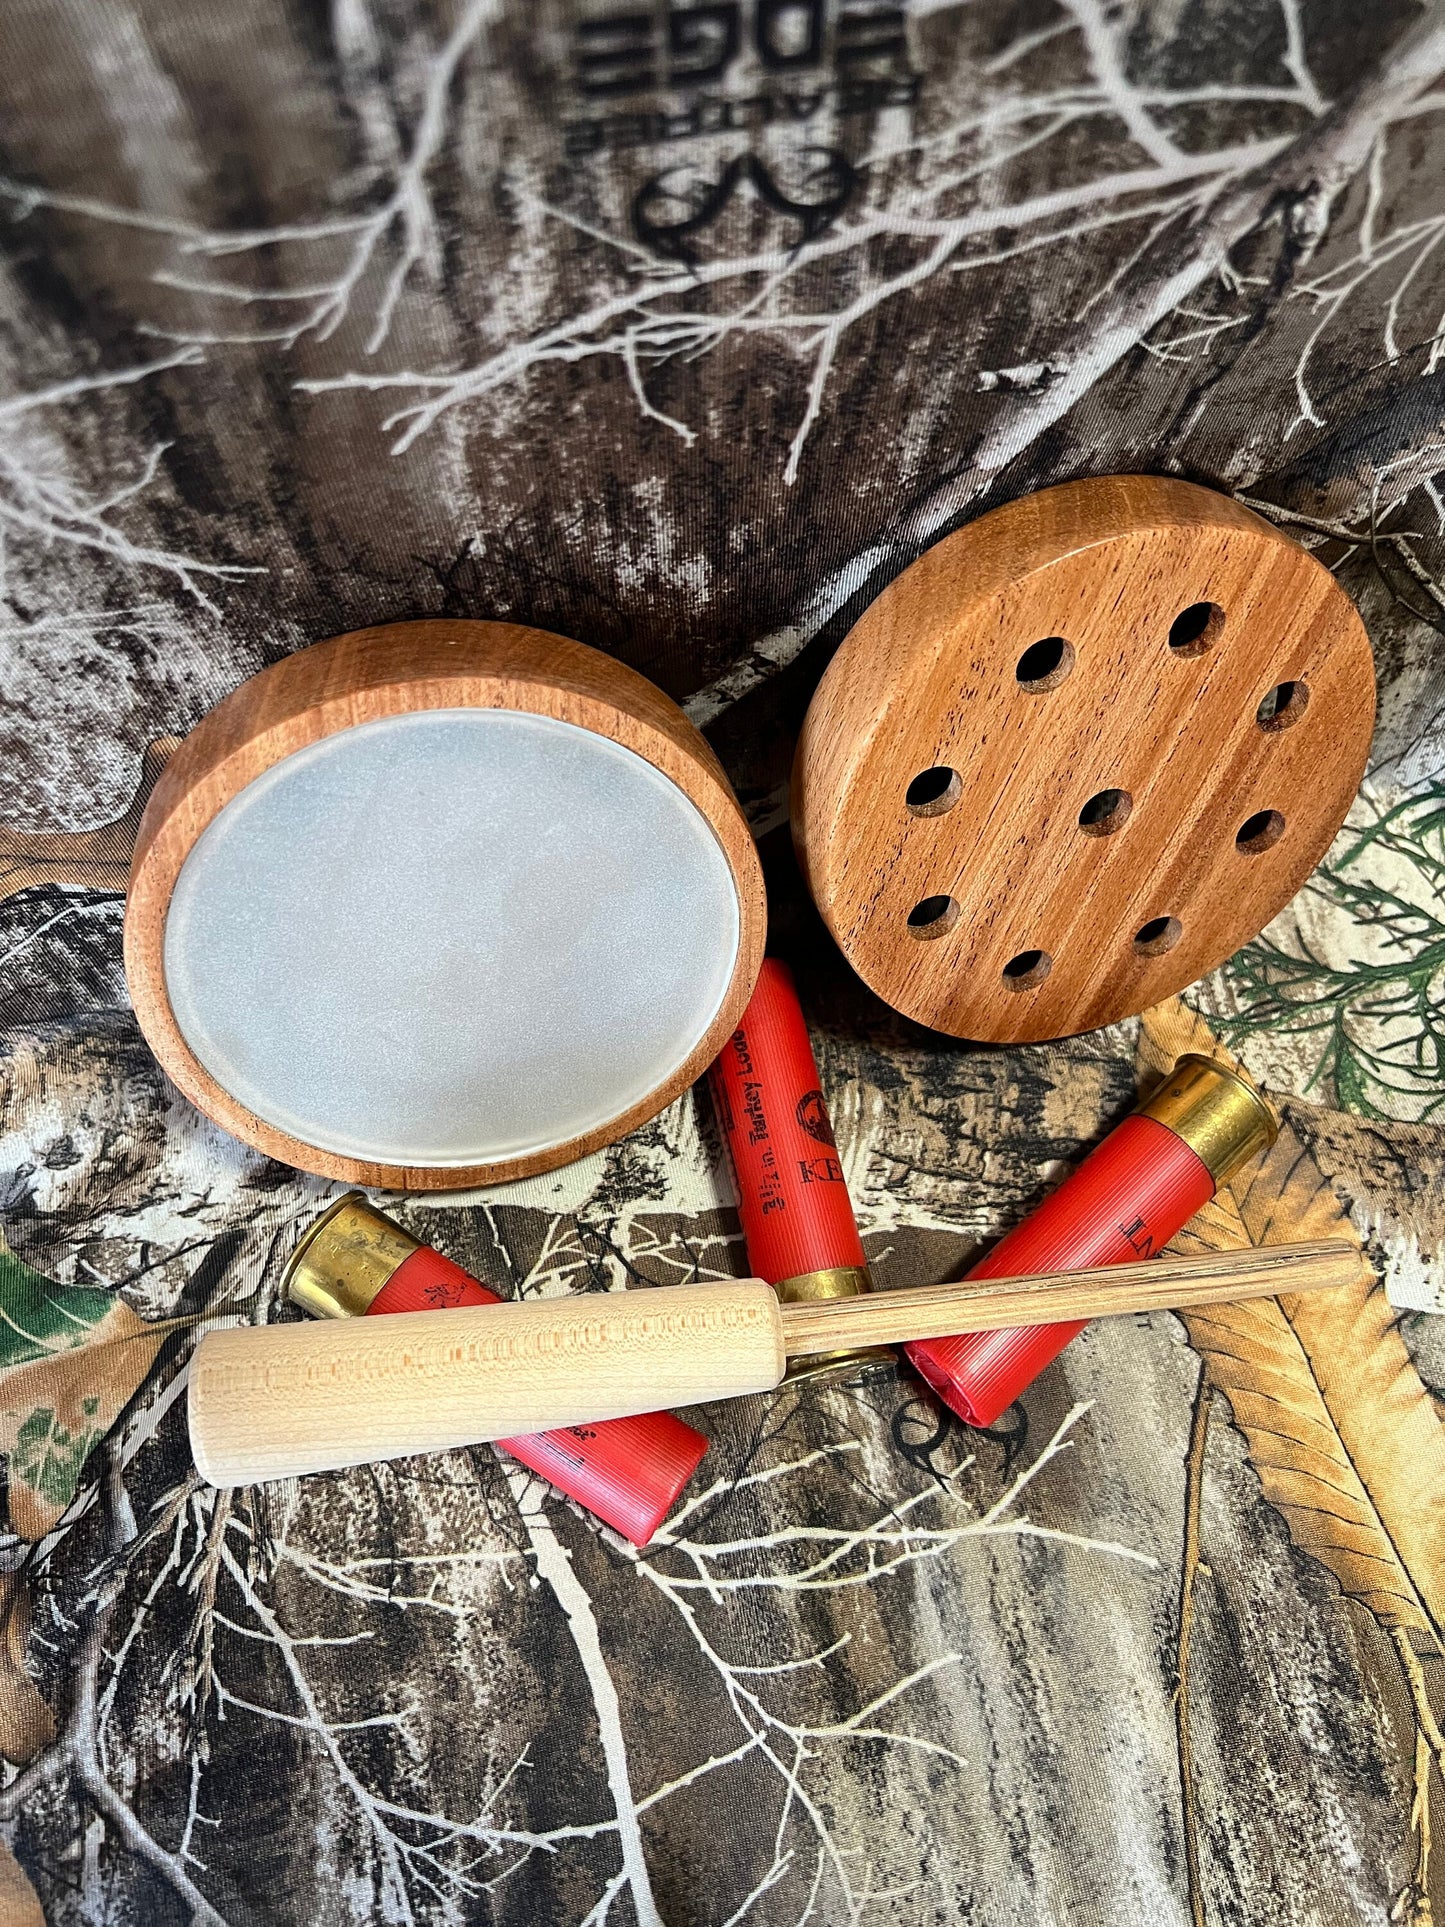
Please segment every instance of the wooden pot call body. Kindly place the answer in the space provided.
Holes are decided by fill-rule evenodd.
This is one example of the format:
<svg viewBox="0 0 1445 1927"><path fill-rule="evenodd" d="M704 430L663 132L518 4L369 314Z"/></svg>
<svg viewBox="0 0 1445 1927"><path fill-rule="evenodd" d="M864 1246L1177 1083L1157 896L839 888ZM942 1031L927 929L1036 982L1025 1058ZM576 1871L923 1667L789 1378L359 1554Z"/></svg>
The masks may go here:
<svg viewBox="0 0 1445 1927"><path fill-rule="evenodd" d="M781 1383L789 1356L989 1329L1297 1292L1355 1282L1362 1262L1358 1250L1345 1242L1320 1242L1009 1279L969 1280L852 1299L786 1304L761 1280L731 1281L337 1321L223 1329L203 1337L190 1370L189 1421L194 1460L204 1479L223 1487L281 1478L769 1390Z"/></svg>
<svg viewBox="0 0 1445 1927"><path fill-rule="evenodd" d="M160 738L145 751L140 791L119 820L79 835L0 830L0 899L45 883L126 892L125 968L137 1019L161 1066L189 1100L233 1135L300 1170L408 1191L462 1188L546 1171L612 1142L659 1112L708 1067L746 1007L762 959L767 908L756 844L715 752L666 694L620 661L564 637L513 623L435 619L378 625L302 649L247 679L182 738ZM470 1152L412 1143L385 1154L323 1140L318 1119L275 1087L277 1057L313 1097L328 1086L361 1134L385 1132L384 1117L411 1090L429 1029L439 1032L441 1091L422 1104L408 1131L434 1136L438 1118L474 1134ZM280 917L266 889L232 891L241 935L219 940L217 916L185 916L186 875L239 809L226 849L270 874L320 875L300 914ZM503 975L524 1016L510 1026L485 996L483 958L497 943L467 945L453 925L464 902L478 918L487 875L508 900L507 928L526 956L540 918L544 989L528 1009L525 975ZM652 930L680 913L662 878L685 884L682 925L695 943L663 1018L654 984L631 995L623 972L608 1036L609 965L628 917ZM575 782L604 770L628 822L596 878L607 915L590 919L559 882L580 844ZM195 937L234 948L245 994L225 999L218 1026L176 1000L175 961L195 960ZM526 836L508 832L504 796L489 791L491 818L478 829L479 796L461 778L493 762L520 723L557 784L521 788L496 765L490 783L514 795ZM483 1152L480 1142L505 1128L484 1095L491 1034L503 1040L506 1086L537 1090L544 1117ZM429 774L446 788L417 864L401 860L407 814L397 799ZM405 783L386 764L325 779L326 757L380 731L404 753ZM283 861L267 866L257 798L329 799L289 822ZM603 992L583 1000L584 1041L566 1018L566 959L594 957ZM601 1062L615 1067L616 1099L568 1122L578 1074ZM437 992L448 987L480 1023L484 1046L473 1050L435 1015ZM444 748L459 720L504 726L466 734L472 752L462 765ZM398 949L402 926L426 932L428 914L445 926L439 943L417 936L421 957ZM368 983L384 999L383 1022L364 1023L357 988ZM321 989L322 1024L295 1004L297 979ZM708 966L718 975L718 1006L702 1019ZM339 958L340 994L325 997L326 960ZM672 837L669 866L646 825ZM736 911L736 947L729 948L727 907ZM648 1010L663 1034L649 1047ZM266 1039L279 1031L280 1049L267 1060Z"/></svg>
<svg viewBox="0 0 1445 1927"><path fill-rule="evenodd" d="M714 751L664 693L618 660L566 638L514 623L437 619L384 625L320 642L270 665L213 708L170 755L135 830L124 935L126 975L137 1019L162 1068L190 1101L237 1138L297 1168L351 1182L413 1190L460 1189L550 1170L626 1135L687 1089L714 1058L745 1008L762 959L767 910L755 841ZM670 915L686 939L668 996L608 971L628 918L649 929ZM577 798L610 803L624 825L597 868L593 909L564 899L585 841ZM6 860L38 876L49 847L0 837L0 896ZM599 1063L614 1066L595 1100L575 1105L577 1083ZM287 895L286 878L303 878L302 909ZM437 797L420 822L407 796ZM512 1092L536 1094L507 1122ZM459 1009L476 1026L470 1037L454 1029ZM518 784L516 769L532 769L538 788ZM505 951L513 974L488 962Z"/></svg>

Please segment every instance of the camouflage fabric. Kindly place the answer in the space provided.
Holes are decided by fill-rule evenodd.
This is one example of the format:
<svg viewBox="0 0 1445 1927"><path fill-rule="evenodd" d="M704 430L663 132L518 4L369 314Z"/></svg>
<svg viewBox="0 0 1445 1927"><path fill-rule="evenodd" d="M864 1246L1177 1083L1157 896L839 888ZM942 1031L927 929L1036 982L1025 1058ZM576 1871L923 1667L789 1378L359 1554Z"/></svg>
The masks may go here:
<svg viewBox="0 0 1445 1927"><path fill-rule="evenodd" d="M1430 1919L1440 1900L1445 1345L1440 1338L1445 811L1445 454L1445 20L1438 5L1281 0L761 0L539 5L11 0L0 89L0 1447L6 1467L0 1671L0 1923L567 1923L1350 1927ZM281 1263L332 1188L249 1153L193 1112L161 1077L130 1016L120 961L124 827L71 853L34 841L122 819L147 750L281 654L352 627L430 614L511 617L578 636L650 674L707 729L750 812L768 868L774 945L797 973L867 1248L881 1284L945 1278L1031 1207L1180 1047L1233 1051L1283 1104L1281 1146L1188 1229L1181 1246L1354 1229L1373 1271L1327 1310L1114 1321L1086 1332L990 1433L955 1424L901 1368L691 1413L712 1449L668 1526L640 1553L487 1447L218 1496L189 1464L183 1398L193 1334L208 1318L273 1318ZM829 943L794 871L784 820L788 756L810 689L858 609L931 541L999 501L1075 476L1143 469L1231 490L1316 551L1358 601L1376 646L1382 706L1369 776L1344 834L1298 900L1220 973L1138 1023L1042 1047L985 1050L910 1027L862 989ZM738 1274L746 1267L711 1110L696 1092L626 1141L561 1173L481 1194L380 1199L421 1236L511 1295Z"/></svg>

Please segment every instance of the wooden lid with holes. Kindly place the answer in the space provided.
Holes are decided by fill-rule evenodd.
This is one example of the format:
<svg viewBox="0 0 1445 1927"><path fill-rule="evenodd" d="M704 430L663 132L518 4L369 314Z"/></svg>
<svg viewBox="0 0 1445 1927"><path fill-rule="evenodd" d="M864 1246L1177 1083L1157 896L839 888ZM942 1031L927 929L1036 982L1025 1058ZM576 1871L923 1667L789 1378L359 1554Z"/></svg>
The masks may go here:
<svg viewBox="0 0 1445 1927"><path fill-rule="evenodd" d="M848 960L874 992L910 1018L956 1036L1012 1043L1072 1034L1130 1016L1204 975L1261 930L1301 887L1339 829L1364 770L1375 714L1370 641L1349 598L1310 554L1234 500L1174 479L1114 476L1051 488L991 512L928 550L875 600L842 643L809 707L794 765L792 819L798 854L820 910Z"/></svg>
<svg viewBox="0 0 1445 1927"><path fill-rule="evenodd" d="M138 1021L162 1065L191 1102L241 1140L302 1169L355 1182L410 1189L457 1188L545 1171L612 1141L655 1114L699 1076L739 1019L762 961L766 911L757 849L719 763L680 709L642 676L603 654L542 630L495 622L425 621L364 630L309 648L259 673L214 709L176 750L147 803L136 840L125 923L126 970Z"/></svg>

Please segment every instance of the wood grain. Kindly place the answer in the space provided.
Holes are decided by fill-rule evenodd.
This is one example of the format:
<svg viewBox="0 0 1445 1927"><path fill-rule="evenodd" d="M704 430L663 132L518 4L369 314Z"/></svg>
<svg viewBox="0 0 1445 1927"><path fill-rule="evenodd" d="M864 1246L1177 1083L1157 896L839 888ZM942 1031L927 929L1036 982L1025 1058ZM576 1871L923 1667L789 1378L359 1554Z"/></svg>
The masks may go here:
<svg viewBox="0 0 1445 1927"><path fill-rule="evenodd" d="M561 636L517 624L440 620L387 625L348 634L297 653L251 678L207 715L174 754L145 808L136 840L125 923L125 969L138 1021L166 1072L193 1103L238 1138L297 1168L352 1182L406 1189L458 1189L552 1169L620 1137L651 1117L691 1084L715 1055L745 1006L761 963L767 918L761 870L750 831L719 763L701 735L658 688L620 662ZM330 734L381 717L436 708L505 708L545 715L591 730L641 755L676 784L705 817L718 839L738 890L740 945L728 992L706 1035L665 1080L619 1116L572 1140L524 1155L461 1168L378 1164L318 1149L257 1117L210 1076L186 1044L171 1008L163 968L165 919L176 880L189 851L210 822L241 790L278 762Z"/></svg>
<svg viewBox="0 0 1445 1927"><path fill-rule="evenodd" d="M840 1344L888 1344L971 1331L1062 1322L1155 1309L1168 1309L1348 1286L1358 1282L1361 1260L1356 1246L1332 1240L1268 1246L1216 1255L1222 1262L1154 1260L1091 1271L991 1280L973 1280L881 1292L855 1299L793 1303L782 1306L784 1344L789 1358Z"/></svg>
<svg viewBox="0 0 1445 1927"><path fill-rule="evenodd" d="M194 1460L205 1479L222 1486L292 1476L772 1389L782 1380L787 1356L845 1346L1327 1288L1356 1281L1361 1258L1349 1243L1322 1242L1078 1272L948 1284L863 1297L781 1306L772 1288L758 1279L638 1290L336 1321L230 1328L203 1337L190 1372L189 1419Z"/></svg>
<svg viewBox="0 0 1445 1927"><path fill-rule="evenodd" d="M151 742L143 753L140 780L133 800L119 818L92 830L77 832L27 832L0 827L0 901L33 887L52 883L123 895L126 891L133 851L146 803L166 763L181 739L167 736Z"/></svg>
<svg viewBox="0 0 1445 1927"><path fill-rule="evenodd" d="M824 675L806 718L792 774L794 839L815 900L847 959L874 991L909 1017L955 1035L1007 1043L1070 1034L1134 1014L1213 969L1288 902L1326 850L1359 786L1374 720L1374 673L1368 638L1349 598L1307 552L1234 500L1177 480L1124 476L1066 484L1006 505L937 544L893 582L856 623ZM1067 645L1052 672L1023 683L1026 650L1048 638ZM910 809L906 793L923 771L954 772L948 788ZM1262 725L1256 711L1272 690L1294 684L1294 703ZM1203 635L1169 637L1185 610L1211 609ZM947 900L931 924L910 930L909 919L929 899ZM1115 790L1127 800L1088 823L1091 801ZM1247 821L1271 812L1256 834L1237 841Z"/></svg>
<svg viewBox="0 0 1445 1927"><path fill-rule="evenodd" d="M212 1484L227 1485L291 1476L769 1389L781 1382L785 1363L777 1294L759 1279L334 1321L234 1328L207 1334L197 1350L188 1384L190 1436L197 1467Z"/></svg>

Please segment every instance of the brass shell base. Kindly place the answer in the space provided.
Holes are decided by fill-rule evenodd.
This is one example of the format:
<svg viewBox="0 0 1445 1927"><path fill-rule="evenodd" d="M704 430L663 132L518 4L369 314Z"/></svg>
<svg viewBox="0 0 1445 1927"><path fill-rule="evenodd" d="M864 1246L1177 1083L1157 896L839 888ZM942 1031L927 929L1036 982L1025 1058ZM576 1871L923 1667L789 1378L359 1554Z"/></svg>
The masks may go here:
<svg viewBox="0 0 1445 1927"><path fill-rule="evenodd" d="M349 1192L339 1199L309 1226L287 1264L281 1288L289 1300L316 1316L332 1318L362 1317L398 1267L420 1247L420 1242L374 1209L360 1192Z"/></svg>
<svg viewBox="0 0 1445 1927"><path fill-rule="evenodd" d="M1182 1139L1209 1169L1218 1186L1278 1138L1278 1121L1263 1096L1246 1079L1216 1059L1191 1052L1181 1056L1160 1088L1139 1107L1141 1114L1155 1119Z"/></svg>
<svg viewBox="0 0 1445 1927"><path fill-rule="evenodd" d="M784 1304L855 1297L872 1291L867 1267L831 1267L779 1281L773 1287ZM785 1375L784 1384L840 1377L865 1364L891 1362L895 1356L890 1349L881 1346L805 1355L791 1361Z"/></svg>

